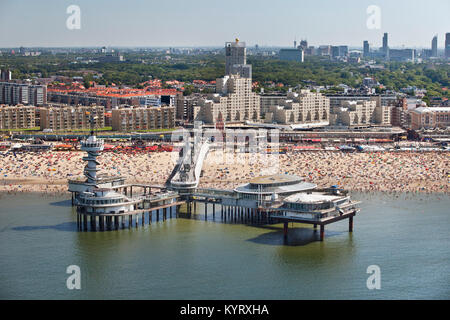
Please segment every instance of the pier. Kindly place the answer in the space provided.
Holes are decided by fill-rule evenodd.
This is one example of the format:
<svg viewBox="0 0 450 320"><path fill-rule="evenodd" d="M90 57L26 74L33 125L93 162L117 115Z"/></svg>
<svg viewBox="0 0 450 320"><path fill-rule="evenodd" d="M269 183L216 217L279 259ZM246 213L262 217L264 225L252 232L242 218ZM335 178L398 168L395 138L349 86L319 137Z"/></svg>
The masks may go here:
<svg viewBox="0 0 450 320"><path fill-rule="evenodd" d="M99 152L103 150L103 141L98 139L92 133L89 138L82 141L81 146L89 155L82 159L87 162L84 172L86 180L76 179L69 181L69 190L72 194L72 204L77 206L77 226L79 231L108 231L143 227L150 224L182 216L189 218L194 214L202 216L197 209L197 203L204 203L204 220L208 220L208 205L212 210L212 220L224 223L238 223L252 225L283 224L283 235L287 240L289 223L299 223L312 225L315 231L320 226L320 240L323 241L325 236L325 226L348 218L349 232L353 232L353 220L359 209L355 206L360 202L351 200L348 192L335 186L320 190L315 183L306 182L303 178L293 175L281 174L258 177L231 190L207 188L199 188L202 166L210 148L210 141L200 137L185 141L185 147L179 155L179 160L164 185L126 183L124 178L97 174L97 157ZM220 218L216 218L216 210L220 208ZM186 212L181 212L181 206L185 204Z"/></svg>

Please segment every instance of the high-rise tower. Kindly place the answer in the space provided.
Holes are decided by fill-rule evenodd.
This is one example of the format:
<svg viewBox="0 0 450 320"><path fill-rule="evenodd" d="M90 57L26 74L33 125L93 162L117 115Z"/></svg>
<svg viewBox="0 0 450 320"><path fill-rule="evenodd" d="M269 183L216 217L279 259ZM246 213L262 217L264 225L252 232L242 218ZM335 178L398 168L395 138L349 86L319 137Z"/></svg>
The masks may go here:
<svg viewBox="0 0 450 320"><path fill-rule="evenodd" d="M384 33L383 38L383 45L382 49L384 54L387 59L389 55L388 36L388 33Z"/></svg>
<svg viewBox="0 0 450 320"><path fill-rule="evenodd" d="M363 42L363 53L364 57L365 57L369 56L370 50L369 42L367 40Z"/></svg>
<svg viewBox="0 0 450 320"><path fill-rule="evenodd" d="M433 57L437 57L438 55L437 48L437 44L438 38L437 40L437 35L435 35L432 40L431 51L431 56Z"/></svg>
<svg viewBox="0 0 450 320"><path fill-rule="evenodd" d="M450 58L450 33L446 33L445 42L445 56L448 58Z"/></svg>
<svg viewBox="0 0 450 320"><path fill-rule="evenodd" d="M236 39L235 42L227 42L225 45L225 53L226 59L225 74L228 75L235 74L239 74L241 77L250 78L252 77L252 73L251 66L246 64L246 46L245 42L240 42L239 39Z"/></svg>

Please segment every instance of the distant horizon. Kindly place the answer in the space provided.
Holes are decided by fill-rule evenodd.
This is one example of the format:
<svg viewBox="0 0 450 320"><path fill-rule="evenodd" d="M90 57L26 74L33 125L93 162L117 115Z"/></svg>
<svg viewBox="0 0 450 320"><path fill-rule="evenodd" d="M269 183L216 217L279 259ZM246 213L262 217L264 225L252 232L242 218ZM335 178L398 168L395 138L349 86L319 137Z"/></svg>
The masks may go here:
<svg viewBox="0 0 450 320"><path fill-rule="evenodd" d="M4 49L8 49L8 50L24 48L27 49L72 49L97 49L105 47L108 49L171 49L169 48L178 49L223 49L224 45L220 46L216 45L192 46L126 46L100 46L90 45L88 46L22 46L0 47L0 50ZM348 46L349 50L352 49L358 49L363 50L363 46L352 46L344 44L321 44L321 45L312 46L316 48L323 45L338 46ZM264 46L258 45L258 49L270 49L293 48L293 46L284 46L270 45ZM389 46L389 49L430 49L432 46L426 47L420 46L410 47ZM381 49L381 46L370 46L370 50L376 50ZM255 49L255 44L251 45L247 45L246 48L249 49ZM444 51L446 47L437 47L438 51Z"/></svg>
<svg viewBox="0 0 450 320"><path fill-rule="evenodd" d="M127 0L127 2L102 0L21 1L3 0L0 4L0 48L76 48L97 47L154 48L176 48L222 47L226 41L231 41L237 37L251 46L284 48L293 47L293 42L305 39L313 46L328 45L347 45L354 48L361 48L363 41L367 40L372 48L381 48L383 32L389 33L389 48L430 48L433 36L438 35L438 48L444 48L445 34L450 31L450 25L447 14L450 10L450 0L431 0L427 2L419 0L378 0L376 4L371 0L312 1L302 0L282 0L275 3L269 0L230 0L224 1L198 0L187 2L183 0L174 0L169 3L158 1ZM71 14L66 11L72 4L80 7L80 29L69 29L66 24ZM375 4L380 11L378 26L368 28L368 22L372 15L369 8Z"/></svg>

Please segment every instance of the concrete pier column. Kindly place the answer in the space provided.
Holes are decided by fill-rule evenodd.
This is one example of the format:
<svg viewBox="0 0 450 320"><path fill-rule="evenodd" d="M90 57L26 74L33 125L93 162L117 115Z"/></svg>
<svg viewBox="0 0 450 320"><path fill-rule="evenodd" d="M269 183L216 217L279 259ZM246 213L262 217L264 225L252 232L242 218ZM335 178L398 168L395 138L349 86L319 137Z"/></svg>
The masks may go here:
<svg viewBox="0 0 450 320"><path fill-rule="evenodd" d="M212 212L213 216L213 220L215 220L215 203L213 203L213 211Z"/></svg>
<svg viewBox="0 0 450 320"><path fill-rule="evenodd" d="M204 212L205 214L205 222L207 219L207 202L205 202Z"/></svg>
<svg viewBox="0 0 450 320"><path fill-rule="evenodd" d="M166 219L167 208L166 210L166 208L163 208L163 221L167 220Z"/></svg>
<svg viewBox="0 0 450 320"><path fill-rule="evenodd" d="M314 232L318 231L317 230L317 224L314 224L313 227Z"/></svg>
<svg viewBox="0 0 450 320"><path fill-rule="evenodd" d="M84 219L83 223L84 231L87 231L88 230L87 223L87 215L83 215L83 219Z"/></svg>
<svg viewBox="0 0 450 320"><path fill-rule="evenodd" d="M138 224L139 220L138 222L139 216L137 213L135 216L135 226L137 229L138 226Z"/></svg>
<svg viewBox="0 0 450 320"><path fill-rule="evenodd" d="M159 210L160 209L156 210L156 220L158 223L159 219Z"/></svg>
<svg viewBox="0 0 450 320"><path fill-rule="evenodd" d="M353 232L353 217L351 217L353 216L349 217L349 232Z"/></svg>
<svg viewBox="0 0 450 320"><path fill-rule="evenodd" d="M115 229L118 230L119 228L119 218L120 217L116 216L114 218Z"/></svg>
<svg viewBox="0 0 450 320"><path fill-rule="evenodd" d="M144 226L145 220L145 212L143 212L142 215L142 226Z"/></svg>
<svg viewBox="0 0 450 320"><path fill-rule="evenodd" d="M283 233L285 239L287 239L288 235L288 222L284 222L284 226Z"/></svg>
<svg viewBox="0 0 450 320"><path fill-rule="evenodd" d="M195 200L193 203L194 209L194 213L196 213L197 209L197 203Z"/></svg>
<svg viewBox="0 0 450 320"><path fill-rule="evenodd" d="M104 231L104 218L103 216L99 216L99 227L101 231Z"/></svg>
<svg viewBox="0 0 450 320"><path fill-rule="evenodd" d="M152 221L152 211L149 211L149 225L151 225Z"/></svg>
<svg viewBox="0 0 450 320"><path fill-rule="evenodd" d="M325 226L324 225L320 225L320 241L323 241L324 239Z"/></svg>
<svg viewBox="0 0 450 320"><path fill-rule="evenodd" d="M132 215L129 215L129 221L128 228L131 228L132 224Z"/></svg>

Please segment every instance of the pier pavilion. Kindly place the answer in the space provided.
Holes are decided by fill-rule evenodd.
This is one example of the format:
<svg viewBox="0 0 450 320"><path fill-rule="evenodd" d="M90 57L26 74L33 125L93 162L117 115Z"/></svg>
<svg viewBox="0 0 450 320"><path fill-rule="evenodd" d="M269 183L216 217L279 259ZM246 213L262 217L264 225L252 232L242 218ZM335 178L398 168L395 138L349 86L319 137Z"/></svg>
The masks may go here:
<svg viewBox="0 0 450 320"><path fill-rule="evenodd" d="M353 218L359 210L356 206L359 202L351 200L348 192L335 186L319 190L316 184L304 181L300 176L280 174L258 177L231 190L204 188L198 188L201 168L209 148L209 141L197 141L194 150L180 158L187 166L176 165L165 186L141 184L126 184L122 177L102 178L97 173L97 153L103 150L103 141L97 138L91 133L90 137L81 142L81 148L89 154L82 159L87 162L84 172L86 180L69 180L69 189L72 193L73 202L77 207L77 223L79 230L114 230L153 223L155 217L158 222L161 214L163 220L178 216L181 205L185 203L188 218L196 209L197 203L204 203L205 219L208 219L208 205L212 205L212 215L215 222L216 206L220 206L220 220L225 223L266 224L284 223L284 238L288 237L288 222L312 224L315 230L320 225L320 241L324 240L326 225L345 219L349 220L349 232L353 232Z"/></svg>

